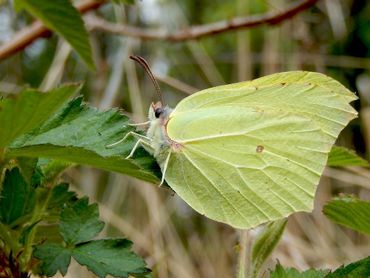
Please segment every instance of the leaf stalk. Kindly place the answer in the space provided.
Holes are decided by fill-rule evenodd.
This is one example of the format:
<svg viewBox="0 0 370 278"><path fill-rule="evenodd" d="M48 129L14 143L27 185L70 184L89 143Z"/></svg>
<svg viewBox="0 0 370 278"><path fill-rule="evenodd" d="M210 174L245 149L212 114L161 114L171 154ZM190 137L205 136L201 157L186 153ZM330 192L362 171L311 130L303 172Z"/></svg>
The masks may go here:
<svg viewBox="0 0 370 278"><path fill-rule="evenodd" d="M33 249L34 242L38 227L38 225L35 225L35 226L30 233L25 244L23 258L25 269L22 269L22 271L27 271L31 269L32 269L31 264ZM38 201L37 204L34 209L32 219L31 217L30 223L34 223L40 221L46 213L48 204L52 194L52 190L48 190L45 201L44 202Z"/></svg>
<svg viewBox="0 0 370 278"><path fill-rule="evenodd" d="M16 241L9 233L9 229L1 222L0 223L0 239L4 240L5 246L9 246L10 250L6 250L8 254L10 251L17 252L19 247Z"/></svg>

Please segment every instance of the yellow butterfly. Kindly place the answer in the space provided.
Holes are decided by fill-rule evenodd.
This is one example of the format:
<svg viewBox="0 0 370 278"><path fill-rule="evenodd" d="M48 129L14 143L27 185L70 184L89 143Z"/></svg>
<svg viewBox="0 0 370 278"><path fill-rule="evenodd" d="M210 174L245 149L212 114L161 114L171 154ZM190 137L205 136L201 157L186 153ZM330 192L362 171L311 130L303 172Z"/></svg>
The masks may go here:
<svg viewBox="0 0 370 278"><path fill-rule="evenodd" d="M316 188L327 161L328 155L340 132L358 113L348 104L356 99L355 95L338 82L329 77L319 73L300 71L293 71L270 75L250 81L215 87L198 92L184 99L173 110L164 104L163 100L149 107L149 127L146 136L135 133L129 133L114 146L134 134L138 139L128 158L133 155L138 146L142 145L153 154L162 170L162 184L165 180L169 186L194 209L205 216L238 228L252 228L262 223L279 219L298 211L312 211ZM161 99L159 87L145 60L137 55L131 57L143 66L151 78Z"/></svg>

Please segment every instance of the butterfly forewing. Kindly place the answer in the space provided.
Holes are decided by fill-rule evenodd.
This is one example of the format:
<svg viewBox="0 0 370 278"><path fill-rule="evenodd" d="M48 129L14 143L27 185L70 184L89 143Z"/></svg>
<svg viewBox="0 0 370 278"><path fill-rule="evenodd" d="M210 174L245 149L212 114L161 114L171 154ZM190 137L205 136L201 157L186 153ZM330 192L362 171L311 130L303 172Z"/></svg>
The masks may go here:
<svg viewBox="0 0 370 278"><path fill-rule="evenodd" d="M348 122L355 117L356 113L348 103L356 97L336 81L322 74L302 72L291 72L268 76L252 81L217 87L199 92L181 101L170 116L167 128L168 137L183 146L171 154L165 177L168 184L193 208L210 218L240 228L251 228L265 222L278 219L298 211L311 211L316 188L326 163L329 152L339 133Z"/></svg>

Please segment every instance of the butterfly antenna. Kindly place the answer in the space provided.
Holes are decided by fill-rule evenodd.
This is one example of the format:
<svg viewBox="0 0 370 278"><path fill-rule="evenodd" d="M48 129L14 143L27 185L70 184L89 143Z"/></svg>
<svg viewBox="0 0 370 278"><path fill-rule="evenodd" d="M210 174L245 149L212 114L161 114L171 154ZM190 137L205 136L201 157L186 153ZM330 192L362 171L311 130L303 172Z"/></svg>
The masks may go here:
<svg viewBox="0 0 370 278"><path fill-rule="evenodd" d="M148 64L145 59L139 56L135 55L131 55L129 58L135 61L141 65L144 69L150 78L156 90L157 94L158 95L163 106L165 106L165 104L162 93L160 89L159 85L150 68Z"/></svg>

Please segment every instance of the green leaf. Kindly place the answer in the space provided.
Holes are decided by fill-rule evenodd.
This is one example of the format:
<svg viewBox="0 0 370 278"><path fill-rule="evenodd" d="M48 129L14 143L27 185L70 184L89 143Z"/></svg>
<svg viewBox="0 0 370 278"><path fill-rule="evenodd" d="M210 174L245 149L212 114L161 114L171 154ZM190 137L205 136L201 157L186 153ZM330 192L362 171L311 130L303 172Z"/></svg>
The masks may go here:
<svg viewBox="0 0 370 278"><path fill-rule="evenodd" d="M62 275L66 274L71 258L71 251L58 244L52 243L47 243L39 246L36 246L32 256L42 261L40 268L42 275L51 276L55 275L58 269Z"/></svg>
<svg viewBox="0 0 370 278"><path fill-rule="evenodd" d="M73 95L80 90L80 85L67 85L52 90L47 93L43 93L32 89L26 89L18 95L13 98L0 99L0 147L5 147L13 140L19 136L32 130L39 127L44 122L48 119Z"/></svg>
<svg viewBox="0 0 370 278"><path fill-rule="evenodd" d="M32 174L31 181L31 186L34 188L36 188L40 186L44 181L45 177L43 173L41 168L38 166L37 165L34 169L33 176Z"/></svg>
<svg viewBox="0 0 370 278"><path fill-rule="evenodd" d="M366 258L350 264L346 266L343 266L339 268L334 272L327 275L326 277L329 278L351 278L366 277L370 277L370 257Z"/></svg>
<svg viewBox="0 0 370 278"><path fill-rule="evenodd" d="M59 224L61 212L64 208L71 206L78 201L76 193L68 190L69 186L67 183L62 183L57 185L50 189L46 189L52 191L47 193L49 196L47 206L47 213L44 217L44 220L48 222L47 226L50 226L51 223L55 223Z"/></svg>
<svg viewBox="0 0 370 278"><path fill-rule="evenodd" d="M132 243L125 239L105 239L93 241L88 240L97 235L104 228L104 223L99 220L98 209L97 204L89 205L86 197L70 204L70 199L76 196L69 193L67 184L63 184L55 187L59 189L53 191L48 205L52 207L64 206L60 218L59 232L66 243L65 247L57 237L58 244L49 242L35 248L33 256L41 261L40 272L44 275L53 276L58 270L64 275L67 271L71 256L78 262L101 277L108 275L112 275L116 277L127 277L130 275L141 277L150 272L146 267L145 261L130 250ZM49 239L55 232L45 236ZM47 232L51 229L43 229ZM27 235L27 231L25 231L25 238Z"/></svg>
<svg viewBox="0 0 370 278"><path fill-rule="evenodd" d="M26 182L20 173L19 168L13 168L11 171L7 170L6 172L2 190L0 197L0 217L1 221L7 224L10 224L28 213L32 210L35 205L36 196L33 188L28 184Z"/></svg>
<svg viewBox="0 0 370 278"><path fill-rule="evenodd" d="M282 235L286 225L287 219L280 220L268 223L264 228L264 230L260 233L252 247L252 268L251 273L252 273L251 277L259 277L258 275L264 263L271 253L279 241Z"/></svg>
<svg viewBox="0 0 370 278"><path fill-rule="evenodd" d="M327 165L330 166L334 167L349 166L361 166L365 167L369 166L369 162L364 159L360 157L353 151L343 147L333 146L329 154Z"/></svg>
<svg viewBox="0 0 370 278"><path fill-rule="evenodd" d="M66 182L61 184L57 185L52 188L51 196L48 203L48 209L59 208L61 208L68 203L73 200L77 200L76 192L68 191L69 186Z"/></svg>
<svg viewBox="0 0 370 278"><path fill-rule="evenodd" d="M32 176L34 175L36 164L37 166L38 159L36 158L19 157L18 159L17 157L18 166L22 175L28 183L31 183Z"/></svg>
<svg viewBox="0 0 370 278"><path fill-rule="evenodd" d="M106 146L123 138L130 131L134 131L133 127L128 125L128 118L120 113L115 109L111 109L105 112L101 112L94 108L88 106L82 102L82 98L76 98L70 102L57 113L47 122L40 127L25 135L13 142L10 149L6 152L7 157L16 157L20 156L37 157L43 157L80 164L84 164L110 171L115 171L139 178L154 183L158 182L158 178L161 174L156 162L143 148L138 149L133 159L125 159L135 144L136 139L130 138L113 148L107 148Z"/></svg>
<svg viewBox="0 0 370 278"><path fill-rule="evenodd" d="M76 51L90 68L94 68L94 63L92 57L92 53L88 35L80 14L76 8L72 5L70 0L15 0L15 4L18 9L23 8L43 22L47 27L61 35L65 40L69 42Z"/></svg>
<svg viewBox="0 0 370 278"><path fill-rule="evenodd" d="M79 263L86 266L91 271L100 277L111 275L115 277L128 277L129 275L137 277L142 277L151 271L146 267L144 260L130 250L132 245L131 241L124 239L100 239L102 240L91 241L67 248L55 243L46 243L36 247L33 253L34 257L42 261L40 268L41 275L54 276L58 270L65 276L70 262L71 256Z"/></svg>
<svg viewBox="0 0 370 278"><path fill-rule="evenodd" d="M76 246L72 255L74 259L82 265L86 265L90 270L100 277L105 277L106 275L110 275L118 277L127 277L130 275L141 274L145 274L149 272L144 261L138 256L130 250L132 243L125 239L103 239L94 241L93 241Z"/></svg>
<svg viewBox="0 0 370 278"><path fill-rule="evenodd" d="M55 221L48 221L44 223L39 223L37 226L36 234L35 235L34 242L41 243L43 243L46 238L48 243L50 242L61 244L63 243L63 239L59 232L59 225L56 224L56 221L60 221L58 216Z"/></svg>
<svg viewBox="0 0 370 278"><path fill-rule="evenodd" d="M23 245L26 245L26 243L30 234L33 229L40 221L37 221L33 223L24 227L22 230L21 234L19 238L19 242Z"/></svg>
<svg viewBox="0 0 370 278"><path fill-rule="evenodd" d="M328 274L329 270L320 270L310 269L306 271L302 272L300 272L294 268L290 268L284 269L279 262L276 266L275 270L270 272L270 278L321 278L326 277L327 273Z"/></svg>
<svg viewBox="0 0 370 278"><path fill-rule="evenodd" d="M40 168L44 177L46 183L47 182L52 182L65 170L73 165L73 163L59 160L42 158L39 161L38 165Z"/></svg>
<svg viewBox="0 0 370 278"><path fill-rule="evenodd" d="M325 205L323 209L323 213L331 220L336 223L366 234L370 236L370 202L363 201L348 195L343 196L339 197L333 199Z"/></svg>
<svg viewBox="0 0 370 278"><path fill-rule="evenodd" d="M60 233L64 239L68 244L75 244L88 241L97 235L104 227L104 222L99 220L99 212L97 204L88 205L88 198L82 198L73 204L69 206L62 210L61 214L60 223Z"/></svg>

